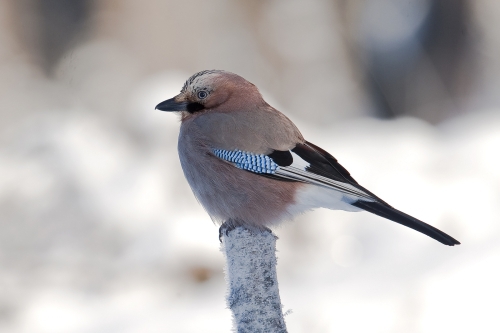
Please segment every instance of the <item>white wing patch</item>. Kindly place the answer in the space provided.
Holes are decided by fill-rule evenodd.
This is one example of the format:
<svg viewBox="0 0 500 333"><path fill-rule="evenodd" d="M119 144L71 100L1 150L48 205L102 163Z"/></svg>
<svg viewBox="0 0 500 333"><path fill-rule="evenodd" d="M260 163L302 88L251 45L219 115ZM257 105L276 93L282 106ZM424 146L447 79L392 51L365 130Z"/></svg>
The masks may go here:
<svg viewBox="0 0 500 333"><path fill-rule="evenodd" d="M306 168L310 166L310 163L304 160L294 152L290 151L291 154L293 158L293 162L292 163L289 167L291 167L296 168L301 170L306 171Z"/></svg>
<svg viewBox="0 0 500 333"><path fill-rule="evenodd" d="M375 199L370 195L348 183L337 181L317 174L312 172L308 171L308 167L310 167L310 163L301 158L301 157L292 151L290 151L293 158L293 163L289 166L284 167L280 166L276 171L275 174L283 177L289 179L297 180L316 185L329 188L354 197L360 198L371 201Z"/></svg>

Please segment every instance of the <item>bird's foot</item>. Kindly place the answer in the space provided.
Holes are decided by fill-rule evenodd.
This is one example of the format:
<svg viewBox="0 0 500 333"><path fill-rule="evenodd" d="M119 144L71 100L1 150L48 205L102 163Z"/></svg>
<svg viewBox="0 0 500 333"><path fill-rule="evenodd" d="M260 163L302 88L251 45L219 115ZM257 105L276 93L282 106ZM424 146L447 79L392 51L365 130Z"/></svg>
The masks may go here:
<svg viewBox="0 0 500 333"><path fill-rule="evenodd" d="M264 226L252 226L245 223L241 221L233 220L228 220L221 225L219 229L219 240L222 244L222 238L224 234L228 237L229 232L239 227L242 227L252 232L253 231L266 231L272 234L272 230Z"/></svg>

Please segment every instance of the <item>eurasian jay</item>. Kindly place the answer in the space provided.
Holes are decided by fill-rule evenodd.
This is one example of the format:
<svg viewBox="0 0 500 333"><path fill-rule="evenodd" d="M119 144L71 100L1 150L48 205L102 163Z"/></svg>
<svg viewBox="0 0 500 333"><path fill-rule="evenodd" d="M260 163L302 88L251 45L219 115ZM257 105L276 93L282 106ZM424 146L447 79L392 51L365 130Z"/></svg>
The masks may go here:
<svg viewBox="0 0 500 333"><path fill-rule="evenodd" d="M207 70L195 74L188 79L178 95L157 105L157 110L181 112L181 126L178 141L178 152L184 174L194 194L213 220L221 224L226 221L258 228L264 228L293 217L308 210L321 207L349 211L366 211L399 223L425 234L446 245L454 246L460 243L449 235L415 218L397 210L357 183L346 169L329 153L304 139L297 127L283 114L265 102L256 86L236 74L219 70Z"/></svg>

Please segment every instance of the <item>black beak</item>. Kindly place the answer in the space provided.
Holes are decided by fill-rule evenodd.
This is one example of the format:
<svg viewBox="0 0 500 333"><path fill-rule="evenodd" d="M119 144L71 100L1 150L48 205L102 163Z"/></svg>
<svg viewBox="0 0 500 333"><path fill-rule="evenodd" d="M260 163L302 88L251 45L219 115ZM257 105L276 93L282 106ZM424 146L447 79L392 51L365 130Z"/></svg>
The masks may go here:
<svg viewBox="0 0 500 333"><path fill-rule="evenodd" d="M158 104L155 108L155 109L163 111L175 112L176 111L188 111L187 106L188 108L188 103L186 102L179 102L175 101L175 97L170 99L169 99L162 102Z"/></svg>

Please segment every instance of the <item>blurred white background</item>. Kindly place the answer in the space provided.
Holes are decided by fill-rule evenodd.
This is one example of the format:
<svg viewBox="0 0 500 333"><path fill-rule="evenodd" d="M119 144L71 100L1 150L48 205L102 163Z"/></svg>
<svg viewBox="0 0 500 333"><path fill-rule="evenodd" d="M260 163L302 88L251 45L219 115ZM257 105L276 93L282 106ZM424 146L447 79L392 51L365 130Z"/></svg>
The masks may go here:
<svg viewBox="0 0 500 333"><path fill-rule="evenodd" d="M278 264L281 295L289 332L427 332L499 332L500 264L500 53L500 2L492 0L351 0L242 0L232 1L98 0L0 0L0 331L8 333L77 333L230 332L231 315L225 304L224 261L219 251L218 230L193 197L180 169L176 149L179 122L174 115L153 110L156 104L178 93L187 77L203 69L224 69L241 75L259 87L267 100L297 123L306 138L332 153L360 183L396 207L439 228L461 241L460 247L448 247L405 227L369 214L318 210L274 230L279 238Z"/></svg>

